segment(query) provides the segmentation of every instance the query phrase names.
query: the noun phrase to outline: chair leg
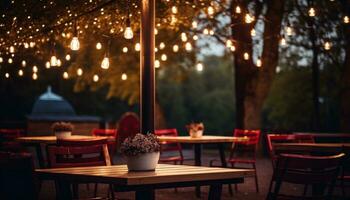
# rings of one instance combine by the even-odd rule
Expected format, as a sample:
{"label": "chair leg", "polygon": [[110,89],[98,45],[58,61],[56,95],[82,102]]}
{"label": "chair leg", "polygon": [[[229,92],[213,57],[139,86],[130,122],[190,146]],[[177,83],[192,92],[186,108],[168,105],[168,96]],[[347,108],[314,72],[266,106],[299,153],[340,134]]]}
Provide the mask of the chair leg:
{"label": "chair leg", "polygon": [[230,184],[228,184],[229,192],[230,195],[233,196],[233,192],[232,185]]}
{"label": "chair leg", "polygon": [[72,184],[73,195],[74,199],[79,199],[79,191],[78,184]]}
{"label": "chair leg", "polygon": [[99,184],[95,183],[94,192],[94,197],[97,197],[98,185]]}
{"label": "chair leg", "polygon": [[114,187],[111,183],[109,186],[108,192],[109,190],[108,195],[108,197],[111,196],[111,199],[114,200],[115,200]]}
{"label": "chair leg", "polygon": [[257,164],[253,163],[253,167],[255,171],[255,178],[256,192],[259,192],[258,178],[257,173],[256,165]]}

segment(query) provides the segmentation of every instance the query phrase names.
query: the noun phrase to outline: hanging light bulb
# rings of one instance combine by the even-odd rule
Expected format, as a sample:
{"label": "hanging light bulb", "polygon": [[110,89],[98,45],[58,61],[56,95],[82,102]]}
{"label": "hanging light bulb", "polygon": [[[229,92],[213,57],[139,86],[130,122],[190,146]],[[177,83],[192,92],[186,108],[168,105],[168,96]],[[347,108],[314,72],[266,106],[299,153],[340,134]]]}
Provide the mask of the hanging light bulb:
{"label": "hanging light bulb", "polygon": [[208,35],[209,33],[209,29],[205,28],[203,31],[203,34]]}
{"label": "hanging light bulb", "polygon": [[160,61],[159,60],[155,60],[154,63],[154,67],[156,68],[160,68]]}
{"label": "hanging light bulb", "polygon": [[168,60],[167,59],[167,55],[166,54],[162,54],[161,56],[161,60],[164,61]]}
{"label": "hanging light bulb", "polygon": [[93,77],[93,81],[96,82],[100,81],[99,80],[99,77],[96,73]]}
{"label": "hanging light bulb", "polygon": [[227,40],[226,43],[226,47],[229,48],[232,46],[232,41],[231,40]]}
{"label": "hanging light bulb", "polygon": [[71,41],[70,46],[71,50],[75,51],[79,50],[80,46],[80,43],[78,37],[74,36]]}
{"label": "hanging light bulb", "polygon": [[327,41],[324,43],[324,49],[326,50],[330,50],[331,46],[331,43]]}
{"label": "hanging light bulb", "polygon": [[51,66],[49,61],[48,60],[45,64],[45,66],[48,70]]}
{"label": "hanging light bulb", "polygon": [[185,42],[188,40],[186,33],[182,32],[184,33],[181,33],[181,39],[184,43]]}
{"label": "hanging light bulb", "polygon": [[316,14],[316,12],[314,8],[312,6],[308,11],[308,13],[310,17],[314,17]]}
{"label": "hanging light bulb", "polygon": [[203,71],[204,67],[202,63],[200,62],[199,61],[196,65],[196,70],[199,72]]}
{"label": "hanging light bulb", "polygon": [[192,28],[196,29],[198,26],[198,25],[197,21],[193,21],[192,24]]}
{"label": "hanging light bulb", "polygon": [[261,56],[259,56],[256,62],[256,65],[259,69],[262,65],[262,61],[260,57]]}
{"label": "hanging light bulb", "polygon": [[126,27],[124,33],[124,38],[127,39],[132,39],[133,37],[133,31],[132,31],[130,19],[129,14],[128,15],[128,16],[126,20]]}
{"label": "hanging light bulb", "polygon": [[26,61],[24,59],[21,64],[22,64],[22,67],[25,67],[26,65]]}
{"label": "hanging light bulb", "polygon": [[250,32],[252,37],[256,36],[256,32],[255,29],[252,29],[251,32]]}
{"label": "hanging light bulb", "polygon": [[18,72],[19,77],[20,76],[23,76],[23,70],[21,68]]}
{"label": "hanging light bulb", "polygon": [[11,58],[9,58],[8,61],[9,64],[12,64],[13,63],[13,59]]}
{"label": "hanging light bulb", "polygon": [[32,49],[35,45],[35,42],[30,42],[29,45]]}
{"label": "hanging light bulb", "polygon": [[34,65],[32,69],[35,74],[36,72],[37,74],[38,70],[37,66]]}
{"label": "hanging light bulb", "polygon": [[241,13],[241,9],[240,6],[236,6],[235,11],[238,15],[239,14]]}
{"label": "hanging light bulb", "polygon": [[57,65],[59,68],[62,64],[62,63],[60,59],[57,59]]}
{"label": "hanging light bulb", "polygon": [[245,52],[243,56],[244,58],[244,60],[249,60],[249,56],[250,57],[248,52]]}
{"label": "hanging light bulb", "polygon": [[129,52],[128,51],[128,48],[127,47],[123,47],[122,51],[125,53]]}
{"label": "hanging light bulb", "polygon": [[33,80],[37,80],[38,79],[38,75],[35,73],[33,73],[32,78]]}
{"label": "hanging light bulb", "polygon": [[124,81],[128,79],[126,78],[128,78],[126,73],[124,73],[121,75],[121,79]]}
{"label": "hanging light bulb", "polygon": [[78,76],[82,76],[83,72],[84,71],[80,68],[77,69],[77,74]]}
{"label": "hanging light bulb", "polygon": [[24,43],[24,48],[28,49],[29,48],[29,44],[27,43],[28,42]]}
{"label": "hanging light bulb", "polygon": [[97,44],[96,42],[96,49],[98,50],[102,49],[102,45],[99,41]]}
{"label": "hanging light bulb", "polygon": [[165,46],[164,42],[161,42],[159,46],[160,49],[164,49],[165,47]]}
{"label": "hanging light bulb", "polygon": [[192,44],[189,42],[188,41],[185,45],[186,52],[187,51],[191,51],[192,49]]}
{"label": "hanging light bulb", "polygon": [[102,61],[101,64],[101,68],[104,69],[108,69],[110,64],[109,62],[109,58],[106,56],[105,56]]}
{"label": "hanging light bulb", "polygon": [[10,53],[14,53],[15,51],[15,50],[14,46],[10,46],[9,51]]}
{"label": "hanging light bulb", "polygon": [[253,22],[254,20],[254,16],[251,16],[248,12],[245,16],[245,23],[249,23],[248,24]]}
{"label": "hanging light bulb", "polygon": [[71,58],[71,57],[68,53],[65,57],[65,58],[68,62]]}
{"label": "hanging light bulb", "polygon": [[209,31],[209,35],[214,35],[214,30],[210,29]]}
{"label": "hanging light bulb", "polygon": [[135,49],[136,51],[140,51],[141,48],[140,43],[136,43],[135,45]]}
{"label": "hanging light bulb", "polygon": [[158,35],[158,29],[156,27],[154,30],[154,34],[157,35]]}
{"label": "hanging light bulb", "polygon": [[344,16],[343,18],[343,22],[346,24],[348,24],[350,21],[349,17],[348,16]]}
{"label": "hanging light bulb", "polygon": [[154,50],[156,52],[158,52],[158,48],[156,46]]}
{"label": "hanging light bulb", "polygon": [[179,46],[177,45],[173,45],[173,52],[178,52],[179,50]]}
{"label": "hanging light bulb", "polygon": [[285,38],[283,34],[280,41],[280,44],[283,46],[287,45],[285,44],[287,43]]}
{"label": "hanging light bulb", "polygon": [[236,49],[236,48],[233,44],[230,48],[230,49],[233,53]]}
{"label": "hanging light bulb", "polygon": [[3,63],[3,59],[4,58],[0,57],[0,63]]}
{"label": "hanging light bulb", "polygon": [[171,10],[173,14],[177,14],[178,12],[178,10],[176,6],[172,6]]}
{"label": "hanging light bulb", "polygon": [[286,32],[287,36],[291,36],[293,33],[293,31],[291,27],[289,26],[286,27]]}
{"label": "hanging light bulb", "polygon": [[193,35],[193,37],[192,37],[194,41],[198,40],[198,36],[197,35]]}
{"label": "hanging light bulb", "polygon": [[52,66],[58,66],[58,61],[57,63],[58,60],[56,56],[54,54],[52,57],[51,55],[50,64]]}
{"label": "hanging light bulb", "polygon": [[68,72],[64,72],[63,74],[63,78],[66,79],[70,78],[69,77],[69,76]]}
{"label": "hanging light bulb", "polygon": [[215,11],[213,7],[212,6],[208,6],[207,11],[209,16],[210,16],[214,15]]}
{"label": "hanging light bulb", "polygon": [[8,78],[10,77],[9,73],[5,73],[5,77]]}

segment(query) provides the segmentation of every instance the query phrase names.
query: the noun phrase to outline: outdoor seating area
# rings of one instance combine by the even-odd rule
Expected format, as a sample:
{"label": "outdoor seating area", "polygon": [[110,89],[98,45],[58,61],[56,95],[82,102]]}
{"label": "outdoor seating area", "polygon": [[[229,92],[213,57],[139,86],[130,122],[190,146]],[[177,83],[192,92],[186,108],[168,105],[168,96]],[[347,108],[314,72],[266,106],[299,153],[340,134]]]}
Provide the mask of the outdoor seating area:
{"label": "outdoor seating area", "polygon": [[302,199],[350,200],[350,0],[114,0],[73,0],[67,1],[1,0],[0,8],[0,200],[88,200],[108,199],[153,200],[205,199],[270,200]]}

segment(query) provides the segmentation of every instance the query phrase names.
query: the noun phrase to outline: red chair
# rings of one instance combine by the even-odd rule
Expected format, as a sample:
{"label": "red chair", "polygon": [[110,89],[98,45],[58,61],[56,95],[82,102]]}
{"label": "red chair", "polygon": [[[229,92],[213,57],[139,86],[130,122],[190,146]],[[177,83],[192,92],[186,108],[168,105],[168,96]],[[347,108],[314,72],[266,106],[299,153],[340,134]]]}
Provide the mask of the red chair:
{"label": "red chair", "polygon": [[25,136],[25,130],[21,129],[0,129],[0,149],[4,150],[2,151],[19,152],[24,152],[26,151],[24,147],[21,144],[16,141],[16,138],[20,137]]}
{"label": "red chair", "polygon": [[119,148],[120,146],[120,145],[126,138],[135,136],[138,133],[140,133],[140,123],[139,118],[137,114],[130,112],[128,112],[123,115],[122,116],[118,123],[117,130],[118,130],[117,139],[117,144]]}
{"label": "red chair", "polygon": [[[344,156],[344,153],[332,156],[314,156],[291,154],[283,154],[279,155],[276,163],[276,167],[270,183],[269,190],[267,197],[268,200],[273,199],[332,199],[332,195],[334,186],[339,170],[341,160]],[[300,185],[304,185],[304,191],[302,195],[296,196],[294,190],[293,195],[287,194],[281,194],[280,191],[282,183],[288,183]],[[321,186],[326,186],[327,190],[322,191],[321,189],[318,193],[313,193],[312,196],[307,196],[308,185],[312,185],[314,187]]]}
{"label": "red chair", "polygon": [[[176,164],[179,162],[182,166],[184,159],[181,146],[180,143],[170,142],[162,142],[160,151],[161,153],[160,162],[172,162],[175,164]],[[155,134],[158,136],[171,136],[175,137],[179,135],[178,134],[177,129],[161,129],[159,130],[155,130]],[[161,155],[165,153],[168,154],[172,154],[177,153],[177,155],[172,155],[164,157],[164,156]]]}
{"label": "red chair", "polygon": [[[92,130],[92,135],[95,136],[99,136],[110,137],[116,140],[117,132],[117,130],[115,129],[96,129],[96,128]],[[108,141],[107,143],[109,152],[111,157],[112,158],[113,158],[116,151],[116,141]]]}
{"label": "red chair", "polygon": [[31,154],[25,153],[18,153],[0,152],[0,192],[2,200],[28,199],[29,200],[37,200],[38,198],[39,185],[34,172],[34,165],[33,160]]}

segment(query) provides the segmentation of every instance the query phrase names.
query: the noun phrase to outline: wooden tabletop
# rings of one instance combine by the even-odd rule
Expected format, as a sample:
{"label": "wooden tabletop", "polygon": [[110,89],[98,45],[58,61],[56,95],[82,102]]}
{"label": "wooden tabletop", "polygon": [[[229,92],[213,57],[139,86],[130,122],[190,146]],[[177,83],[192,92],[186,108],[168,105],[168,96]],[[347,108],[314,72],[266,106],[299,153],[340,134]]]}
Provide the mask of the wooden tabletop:
{"label": "wooden tabletop", "polygon": [[[22,143],[29,144],[36,144],[45,143],[47,144],[52,143],[56,143],[57,139],[56,136],[28,136],[26,137],[18,137],[17,140],[18,141]],[[77,135],[73,135],[67,138],[68,139],[77,139],[82,140],[86,139],[103,138],[108,138],[108,140],[112,139],[113,138],[98,136],[100,137],[94,136]]]}
{"label": "wooden tabletop", "polygon": [[236,169],[224,168],[204,167],[180,165],[157,164],[158,165],[155,171],[135,172],[128,172],[126,165],[101,166],[93,167],[60,168],[52,169],[37,169],[36,172],[41,179],[57,179],[74,182],[74,181],[106,183],[110,183],[122,185],[135,185],[156,184],[197,181],[222,180],[238,178],[242,178],[253,175],[253,171],[248,169]]}
{"label": "wooden tabletop", "polygon": [[247,137],[243,137],[223,136],[218,136],[204,135],[201,137],[197,138],[193,138],[189,136],[175,136],[177,137],[171,136],[160,136],[158,137],[161,143],[162,142],[169,142],[188,143],[223,143],[240,142],[247,141],[250,139]]}
{"label": "wooden tabletop", "polygon": [[296,151],[315,152],[341,152],[343,147],[343,146],[350,147],[350,143],[277,143],[273,145],[276,151],[288,151],[288,150],[292,151]]}

